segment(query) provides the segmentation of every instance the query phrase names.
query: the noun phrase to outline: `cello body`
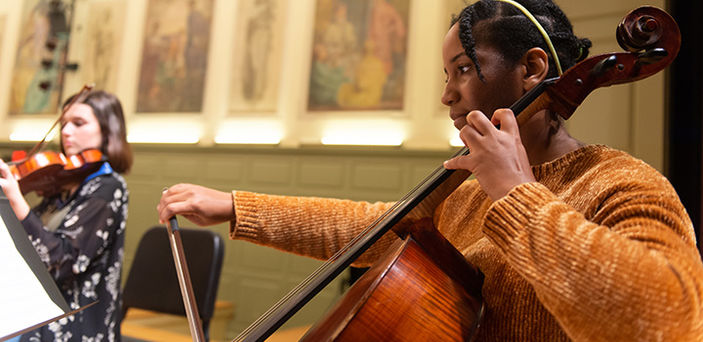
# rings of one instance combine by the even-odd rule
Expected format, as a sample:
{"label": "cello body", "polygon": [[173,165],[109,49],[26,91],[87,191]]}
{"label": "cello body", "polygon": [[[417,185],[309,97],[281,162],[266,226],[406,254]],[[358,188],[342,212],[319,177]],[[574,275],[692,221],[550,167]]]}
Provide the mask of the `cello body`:
{"label": "cello body", "polygon": [[423,224],[406,238],[397,241],[387,254],[359,278],[342,299],[327,315],[307,332],[301,341],[423,341],[427,340],[446,341],[472,341],[482,320],[484,309],[481,291],[483,276],[480,271],[466,261],[462,255],[437,231],[430,224]]}

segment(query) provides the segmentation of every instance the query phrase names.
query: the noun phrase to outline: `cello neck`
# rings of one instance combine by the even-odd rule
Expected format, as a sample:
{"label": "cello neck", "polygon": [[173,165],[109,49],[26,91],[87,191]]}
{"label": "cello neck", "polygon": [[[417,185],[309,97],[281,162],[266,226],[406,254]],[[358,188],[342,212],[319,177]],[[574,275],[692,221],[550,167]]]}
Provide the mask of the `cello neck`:
{"label": "cello neck", "polygon": [[[469,177],[470,173],[465,170],[448,170],[440,166],[404,197],[345,246],[289,293],[234,339],[234,341],[263,341],[280,327],[294,314],[306,304],[363,253],[401,220],[412,212],[414,216],[425,217],[430,216],[436,206]],[[526,93],[510,107],[519,118],[518,122],[526,120],[534,114],[545,108],[545,90],[557,80],[549,79],[544,81]],[[469,154],[468,148],[464,147],[457,152],[455,156]],[[403,238],[405,233],[401,231],[394,231]]]}

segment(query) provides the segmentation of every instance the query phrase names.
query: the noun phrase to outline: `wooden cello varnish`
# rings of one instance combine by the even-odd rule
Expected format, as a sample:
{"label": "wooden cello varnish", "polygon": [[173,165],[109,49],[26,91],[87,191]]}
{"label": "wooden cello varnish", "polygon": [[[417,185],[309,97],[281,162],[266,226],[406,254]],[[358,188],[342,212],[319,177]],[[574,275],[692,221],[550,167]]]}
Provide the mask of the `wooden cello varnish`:
{"label": "wooden cello varnish", "polygon": [[301,341],[470,341],[479,327],[484,310],[481,294],[482,274],[465,260],[463,256],[426,220],[413,225],[410,237],[396,242],[392,251],[366,272],[349,290],[343,299],[319,322],[307,332]]}

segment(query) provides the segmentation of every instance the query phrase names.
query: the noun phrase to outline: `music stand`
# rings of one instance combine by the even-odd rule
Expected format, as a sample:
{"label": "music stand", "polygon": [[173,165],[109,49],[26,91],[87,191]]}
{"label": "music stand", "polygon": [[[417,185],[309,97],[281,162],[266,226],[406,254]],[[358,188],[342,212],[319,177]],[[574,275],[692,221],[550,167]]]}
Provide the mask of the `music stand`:
{"label": "music stand", "polygon": [[94,305],[97,301],[75,310],[71,310],[30,241],[24,229],[12,210],[4,192],[0,188],[0,261],[0,275],[0,300],[3,304],[0,308],[0,341],[4,341],[76,313]]}

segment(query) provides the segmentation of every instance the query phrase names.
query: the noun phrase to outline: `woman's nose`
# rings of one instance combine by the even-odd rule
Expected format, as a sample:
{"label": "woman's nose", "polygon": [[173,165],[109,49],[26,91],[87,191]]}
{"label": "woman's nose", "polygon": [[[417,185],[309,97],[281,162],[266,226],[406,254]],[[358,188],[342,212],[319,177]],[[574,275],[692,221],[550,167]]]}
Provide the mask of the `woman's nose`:
{"label": "woman's nose", "polygon": [[69,135],[73,130],[72,125],[70,124],[65,124],[61,129],[61,134],[64,135]]}
{"label": "woman's nose", "polygon": [[452,88],[451,88],[449,83],[447,83],[445,87],[441,98],[441,102],[446,106],[450,106],[457,102],[458,98],[458,93]]}

